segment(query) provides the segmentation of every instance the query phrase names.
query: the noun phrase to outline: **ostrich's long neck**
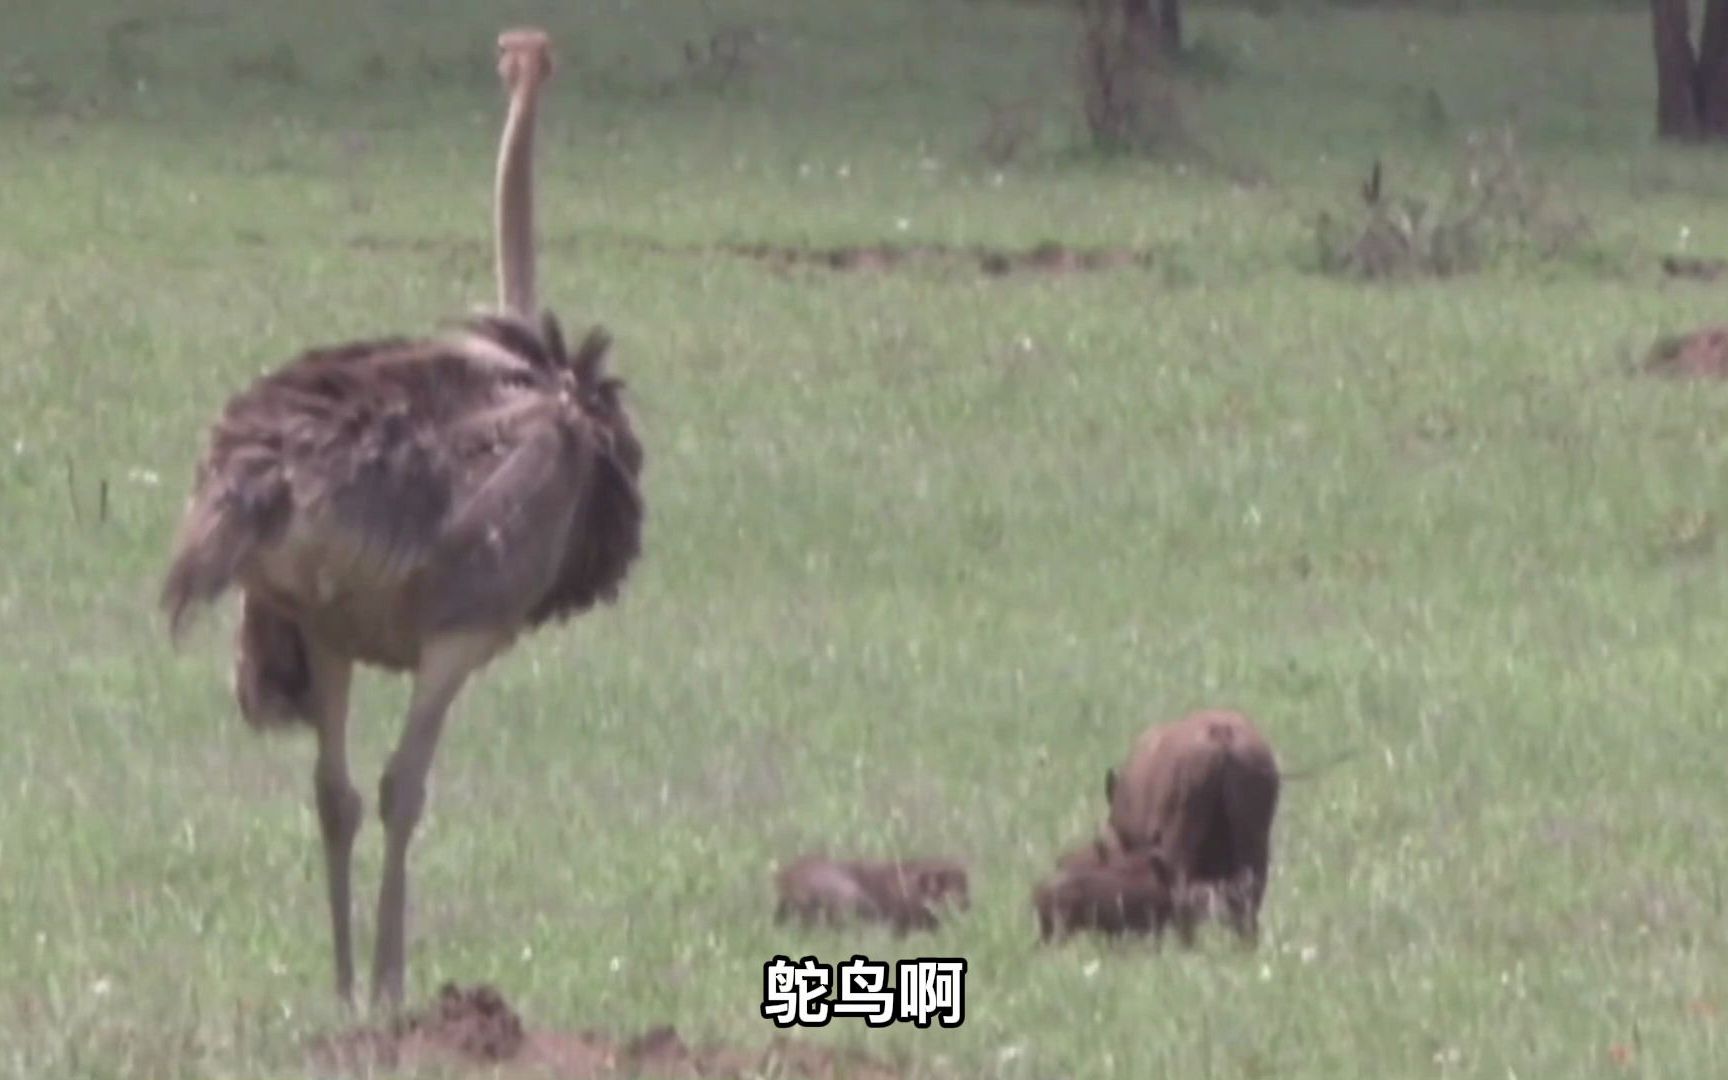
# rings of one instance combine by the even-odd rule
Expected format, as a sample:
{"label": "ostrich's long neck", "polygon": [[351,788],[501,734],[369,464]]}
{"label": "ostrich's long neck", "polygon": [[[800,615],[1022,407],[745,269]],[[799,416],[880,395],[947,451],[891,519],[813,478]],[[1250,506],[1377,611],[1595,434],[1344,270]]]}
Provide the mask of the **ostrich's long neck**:
{"label": "ostrich's long neck", "polygon": [[536,316],[535,245],[533,214],[533,151],[539,80],[525,77],[512,93],[499,151],[495,196],[497,264],[500,303],[505,311],[529,320]]}

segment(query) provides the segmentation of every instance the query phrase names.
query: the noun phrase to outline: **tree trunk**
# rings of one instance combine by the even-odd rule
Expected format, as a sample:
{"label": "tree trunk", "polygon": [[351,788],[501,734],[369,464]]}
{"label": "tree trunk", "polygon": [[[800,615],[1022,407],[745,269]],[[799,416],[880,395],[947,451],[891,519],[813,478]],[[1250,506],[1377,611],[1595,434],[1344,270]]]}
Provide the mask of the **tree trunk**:
{"label": "tree trunk", "polygon": [[1160,43],[1166,55],[1175,55],[1181,51],[1183,43],[1181,0],[1160,0],[1159,13],[1159,25]]}
{"label": "tree trunk", "polygon": [[1657,125],[1659,137],[1670,139],[1695,139],[1701,130],[1697,91],[1697,66],[1691,42],[1688,0],[1652,0],[1652,23],[1657,75]]}
{"label": "tree trunk", "polygon": [[1659,137],[1680,140],[1728,140],[1728,0],[1706,0],[1701,37],[1695,52],[1691,40],[1689,0],[1651,0],[1652,24],[1657,73],[1657,125]]}
{"label": "tree trunk", "polygon": [[1121,0],[1120,7],[1124,35],[1136,53],[1150,58],[1157,52],[1171,57],[1180,52],[1182,45],[1182,23],[1181,0],[1157,0],[1156,10],[1151,0]]}
{"label": "tree trunk", "polygon": [[1695,99],[1698,103],[1698,129],[1701,136],[1714,139],[1728,139],[1728,0],[1707,0],[1694,77]]}
{"label": "tree trunk", "polygon": [[1123,37],[1130,56],[1137,62],[1149,61],[1160,43],[1160,28],[1154,15],[1151,0],[1121,0],[1122,26]]}

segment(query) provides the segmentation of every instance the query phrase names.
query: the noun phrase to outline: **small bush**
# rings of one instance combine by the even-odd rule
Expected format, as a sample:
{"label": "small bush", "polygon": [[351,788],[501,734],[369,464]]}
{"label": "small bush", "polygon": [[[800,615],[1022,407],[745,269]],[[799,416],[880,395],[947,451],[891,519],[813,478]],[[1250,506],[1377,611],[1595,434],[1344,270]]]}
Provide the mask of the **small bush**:
{"label": "small bush", "polygon": [[1589,236],[1588,222],[1579,214],[1560,206],[1550,185],[1526,164],[1511,127],[1492,133],[1469,136],[1450,193],[1435,199],[1393,195],[1384,189],[1379,163],[1361,192],[1361,209],[1349,214],[1319,213],[1315,225],[1319,265],[1322,272],[1367,279],[1451,275],[1474,272],[1494,262],[1511,258],[1554,259],[1573,253]]}
{"label": "small bush", "polygon": [[748,78],[763,63],[766,40],[763,33],[751,27],[729,26],[714,30],[705,41],[688,41],[684,43],[682,80],[688,88],[709,91],[723,90]]}
{"label": "small bush", "polygon": [[1035,141],[1038,133],[1038,116],[1036,102],[1025,99],[988,103],[988,118],[977,145],[977,153],[989,165],[1000,168],[1011,164],[1019,158],[1025,149]]}
{"label": "small bush", "polygon": [[267,49],[235,56],[228,63],[229,76],[237,81],[251,81],[280,86],[296,86],[304,82],[304,72],[294,49],[286,43],[279,43]]}
{"label": "small bush", "polygon": [[1196,36],[1171,57],[1178,72],[1192,82],[1219,85],[1227,83],[1239,74],[1239,61],[1237,55],[1224,44],[1210,36]]}

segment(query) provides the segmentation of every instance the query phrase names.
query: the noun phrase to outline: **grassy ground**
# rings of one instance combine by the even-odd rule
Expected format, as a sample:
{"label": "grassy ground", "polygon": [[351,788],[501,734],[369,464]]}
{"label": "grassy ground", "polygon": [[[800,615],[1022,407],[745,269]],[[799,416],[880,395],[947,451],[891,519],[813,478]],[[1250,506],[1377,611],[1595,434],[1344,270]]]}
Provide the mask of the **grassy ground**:
{"label": "grassy ground", "polygon": [[[1721,737],[1728,592],[1712,546],[1728,463],[1719,391],[1626,378],[1623,363],[1655,335],[1721,314],[1717,289],[1659,281],[1657,252],[1728,253],[1721,155],[1655,151],[1642,15],[1193,12],[1208,77],[1193,90],[1190,121],[1220,165],[1108,162],[1073,151],[1066,19],[1049,6],[928,0],[828,6],[750,1],[469,5],[413,16],[389,0],[323,2],[112,32],[141,5],[89,0],[0,11],[0,692],[0,1075],[37,1078],[293,1075],[301,1037],[334,1023],[307,739],[256,739],[227,698],[227,613],[174,655],[151,604],[202,430],[229,392],[307,344],[427,326],[490,298],[486,204],[500,95],[490,70],[490,36],[508,20],[541,20],[561,47],[542,164],[543,290],[570,323],[601,318],[615,331],[649,449],[650,548],[621,606],[524,642],[459,701],[416,854],[411,982],[495,980],[535,1024],[632,1028],[670,1020],[689,1035],[761,1042],[761,963],[778,951],[903,956],[884,934],[779,935],[766,919],[771,862],[803,846],[964,852],[974,862],[976,911],[908,949],[971,960],[967,1023],[957,1031],[812,1032],[967,1077],[1595,1076],[1715,1076],[1726,1058]],[[1055,847],[1085,833],[1101,811],[1101,774],[1143,724],[1213,703],[1252,711],[1292,767],[1356,746],[1359,758],[1286,791],[1262,951],[1035,950],[1027,893]],[[1396,287],[1330,280],[1308,271],[1311,212],[1343,202],[1377,153],[1395,184],[1438,191],[1465,134],[1517,114],[1527,155],[1596,226],[1587,256]],[[1153,247],[1152,271],[994,279],[966,270],[784,275],[724,254],[656,252],[644,243],[923,241],[1029,246],[1045,239]],[[683,72],[682,45],[726,24],[763,29],[768,49],[745,76],[719,85]],[[404,686],[368,677],[357,695],[357,761],[374,776],[403,708]],[[1038,101],[1021,158],[999,169],[977,159],[991,101]],[[369,819],[358,862],[367,928],[381,833]]]}

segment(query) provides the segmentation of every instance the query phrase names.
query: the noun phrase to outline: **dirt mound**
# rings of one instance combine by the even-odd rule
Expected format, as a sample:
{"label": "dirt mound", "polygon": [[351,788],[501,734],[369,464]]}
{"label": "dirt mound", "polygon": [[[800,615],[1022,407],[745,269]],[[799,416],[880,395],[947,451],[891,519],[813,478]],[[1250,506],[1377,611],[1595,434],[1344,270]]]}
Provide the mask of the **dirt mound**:
{"label": "dirt mound", "polygon": [[1660,264],[1665,274],[1671,277],[1682,278],[1710,282],[1716,281],[1728,274],[1728,260],[1717,258],[1694,257],[1679,255],[1663,255],[1660,260]]}
{"label": "dirt mound", "polygon": [[666,1077],[719,1078],[770,1076],[803,1077],[813,1080],[897,1080],[903,1073],[857,1052],[837,1051],[777,1038],[766,1050],[753,1052],[740,1048],[712,1046],[693,1049],[685,1044],[670,1025],[655,1028],[622,1046],[615,1075]]}
{"label": "dirt mound", "polygon": [[1007,249],[980,247],[956,247],[938,244],[884,244],[830,247],[806,247],[760,243],[723,245],[721,251],[761,261],[779,270],[805,266],[840,271],[887,271],[914,264],[973,267],[989,275],[1000,276],[1026,271],[1050,274],[1063,274],[1151,266],[1152,255],[1149,251],[1125,248],[1075,248],[1050,240],[1028,249]]}
{"label": "dirt mound", "polygon": [[1679,378],[1728,378],[1728,324],[1702,328],[1683,335],[1668,336],[1658,340],[1646,356],[1643,369],[1649,375]]}
{"label": "dirt mound", "polygon": [[468,1067],[491,1076],[546,1078],[550,1080],[612,1080],[641,1076],[673,1078],[741,1078],[765,1075],[827,1080],[898,1080],[902,1072],[858,1053],[835,1050],[778,1039],[760,1052],[725,1046],[689,1047],[670,1024],[656,1027],[632,1039],[618,1040],[603,1033],[530,1031],[496,988],[484,985],[464,989],[446,983],[431,1006],[402,1017],[384,1029],[362,1028],[319,1040],[310,1051],[319,1068],[366,1075],[380,1069]]}
{"label": "dirt mound", "polygon": [[[1020,273],[1062,275],[1154,266],[1154,254],[1150,249],[1125,247],[1080,247],[1049,240],[1024,249],[920,243],[880,243],[824,247],[760,242],[678,245],[653,240],[622,238],[620,244],[660,254],[685,257],[719,253],[759,262],[780,273],[803,267],[840,272],[885,272],[915,267],[975,271],[997,277]],[[483,244],[471,237],[394,236],[366,233],[349,237],[349,246],[370,253],[406,252],[420,257],[433,256],[468,267],[487,255]],[[575,243],[572,237],[549,237],[541,243],[543,250],[568,249]],[[260,233],[236,234],[241,242],[254,245],[265,242]]]}

